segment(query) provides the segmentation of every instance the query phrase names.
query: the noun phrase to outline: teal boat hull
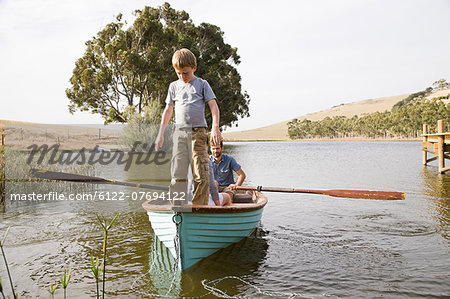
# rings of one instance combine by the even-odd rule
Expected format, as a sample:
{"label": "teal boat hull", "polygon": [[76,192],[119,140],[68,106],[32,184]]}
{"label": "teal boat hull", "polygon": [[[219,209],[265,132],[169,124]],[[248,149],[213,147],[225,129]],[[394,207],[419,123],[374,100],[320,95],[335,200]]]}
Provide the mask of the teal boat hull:
{"label": "teal boat hull", "polygon": [[150,203],[144,203],[143,207],[147,210],[148,216],[155,234],[158,238],[170,252],[174,258],[178,260],[179,268],[183,270],[187,270],[204,258],[211,255],[217,251],[241,240],[251,234],[257,226],[261,219],[264,206],[267,202],[267,198],[258,193],[254,203],[236,204],[226,207],[192,206],[192,212],[178,212],[181,217],[176,217],[177,221],[181,221],[178,228],[178,248],[174,247],[177,234],[177,228],[173,218],[175,213],[170,206],[168,207],[155,206]]}

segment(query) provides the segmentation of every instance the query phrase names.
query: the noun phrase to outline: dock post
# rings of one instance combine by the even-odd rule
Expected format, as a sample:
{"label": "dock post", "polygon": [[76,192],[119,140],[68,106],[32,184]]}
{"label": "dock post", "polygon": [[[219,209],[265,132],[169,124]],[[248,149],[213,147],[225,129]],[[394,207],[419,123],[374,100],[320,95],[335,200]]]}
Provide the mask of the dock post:
{"label": "dock post", "polygon": [[5,201],[6,190],[5,167],[5,139],[5,134],[3,134],[3,129],[4,128],[0,127],[1,135],[1,139],[2,139],[0,147],[0,203],[4,203]]}
{"label": "dock post", "polygon": [[[424,150],[426,148],[423,148],[423,163],[425,165],[427,165],[427,151]],[[429,134],[428,133],[428,128],[427,124],[423,124],[423,135]],[[423,146],[427,141],[428,143],[428,136],[423,136]]]}
{"label": "dock post", "polygon": [[[444,146],[444,140],[445,136],[443,135],[438,135],[438,159],[439,169],[439,173],[444,173],[443,168],[444,170],[445,165]],[[443,124],[443,120],[438,120],[438,124],[437,129],[438,134],[440,134],[444,133],[443,130],[444,125]]]}

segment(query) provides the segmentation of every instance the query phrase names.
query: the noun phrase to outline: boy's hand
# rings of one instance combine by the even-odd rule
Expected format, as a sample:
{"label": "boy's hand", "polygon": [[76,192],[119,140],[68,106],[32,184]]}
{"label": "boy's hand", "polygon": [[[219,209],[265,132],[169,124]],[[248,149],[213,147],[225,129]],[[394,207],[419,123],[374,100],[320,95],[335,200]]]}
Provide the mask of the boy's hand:
{"label": "boy's hand", "polygon": [[162,135],[158,135],[155,141],[155,151],[158,151],[161,147],[162,149],[162,147],[164,143],[164,136]]}
{"label": "boy's hand", "polygon": [[212,117],[212,123],[211,138],[211,142],[216,145],[219,145],[222,140],[222,137],[219,129],[220,117],[220,111],[218,107],[217,103],[215,99],[213,99],[208,101],[208,104],[210,108]]}
{"label": "boy's hand", "polygon": [[221,133],[218,127],[213,127],[211,131],[211,142],[216,145],[219,145],[222,138]]}

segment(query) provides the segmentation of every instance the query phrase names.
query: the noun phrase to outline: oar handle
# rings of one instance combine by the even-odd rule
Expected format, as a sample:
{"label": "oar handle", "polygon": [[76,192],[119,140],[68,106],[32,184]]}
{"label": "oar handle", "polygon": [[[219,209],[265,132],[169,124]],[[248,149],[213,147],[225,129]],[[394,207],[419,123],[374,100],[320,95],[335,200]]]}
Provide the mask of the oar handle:
{"label": "oar handle", "polygon": [[238,190],[252,191],[256,191],[263,192],[261,191],[272,192],[293,193],[311,193],[318,194],[316,193],[324,194],[321,192],[325,192],[327,191],[313,190],[300,189],[290,188],[270,187],[256,186],[236,186],[237,191]]}
{"label": "oar handle", "polygon": [[260,191],[275,192],[294,193],[296,189],[292,188],[283,188],[273,187],[253,186],[236,186],[237,191],[238,190],[251,191],[255,191],[262,192]]}
{"label": "oar handle", "polygon": [[300,193],[319,194],[331,196],[336,197],[353,198],[364,199],[387,200],[405,200],[405,194],[401,192],[380,191],[364,190],[317,190],[301,189],[289,188],[267,187],[259,186],[255,187],[251,186],[236,186],[236,190],[257,191],[261,192],[263,191],[272,192],[295,193]]}

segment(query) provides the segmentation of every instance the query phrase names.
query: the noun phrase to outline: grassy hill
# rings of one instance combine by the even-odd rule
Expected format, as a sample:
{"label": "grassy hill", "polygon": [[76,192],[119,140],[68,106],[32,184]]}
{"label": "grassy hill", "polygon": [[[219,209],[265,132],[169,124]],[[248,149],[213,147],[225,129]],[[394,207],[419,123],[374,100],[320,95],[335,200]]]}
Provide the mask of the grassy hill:
{"label": "grassy hill", "polygon": [[[409,95],[409,94],[374,99],[370,99],[336,106],[329,109],[297,117],[297,119],[308,119],[314,121],[320,120],[326,117],[341,116],[352,117],[355,115],[360,116],[364,114],[368,114],[378,112],[390,111],[395,104]],[[289,140],[287,123],[291,120],[286,121],[263,127],[256,129],[235,132],[225,133],[223,135],[225,141],[246,141],[269,140],[276,140],[280,141]],[[431,98],[443,96],[449,94],[450,90],[446,88],[446,90],[433,91],[427,98]]]}
{"label": "grassy hill", "polygon": [[[307,119],[314,121],[320,120],[326,117],[341,116],[352,117],[355,115],[359,116],[376,112],[390,111],[396,103],[409,96],[409,94],[365,100],[347,104],[343,104],[321,111],[297,117],[298,120]],[[66,136],[71,136],[71,142],[73,142],[73,137],[79,135],[83,135],[92,139],[98,138],[98,128],[76,127],[72,126],[58,125],[39,124],[20,121],[4,120],[0,120],[0,132],[6,125],[12,125],[18,127],[33,127],[34,130],[40,130],[40,132],[34,132],[28,136],[30,141],[40,137],[45,136],[45,140],[64,140]],[[277,140],[282,141],[289,140],[287,123],[291,120],[286,121],[251,130],[225,133],[223,135],[225,141],[246,141],[269,140]],[[427,98],[446,96],[450,93],[450,88],[445,90],[433,91]],[[114,131],[102,129],[102,136],[105,140],[109,137],[115,136],[116,132]],[[10,141],[15,138],[9,138]]]}

